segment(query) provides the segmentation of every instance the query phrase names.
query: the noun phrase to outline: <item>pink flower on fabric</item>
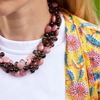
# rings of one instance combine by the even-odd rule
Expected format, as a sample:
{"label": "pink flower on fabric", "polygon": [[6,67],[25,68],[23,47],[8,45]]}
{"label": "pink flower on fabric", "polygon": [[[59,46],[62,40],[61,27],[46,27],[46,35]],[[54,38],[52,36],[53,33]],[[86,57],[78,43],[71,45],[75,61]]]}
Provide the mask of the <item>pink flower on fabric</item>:
{"label": "pink flower on fabric", "polygon": [[90,61],[92,67],[94,68],[98,68],[100,65],[100,54],[99,53],[95,51],[90,51],[92,52],[88,52],[88,54]]}
{"label": "pink flower on fabric", "polygon": [[70,51],[74,51],[78,49],[81,45],[80,41],[79,40],[76,36],[71,34],[72,35],[67,35],[67,44],[68,48]]}
{"label": "pink flower on fabric", "polygon": [[84,100],[84,99],[88,94],[88,89],[86,85],[84,84],[86,83],[80,82],[74,82],[70,89],[70,96],[76,100]]}
{"label": "pink flower on fabric", "polygon": [[92,67],[88,68],[87,69],[88,82],[91,84],[94,84],[95,83],[93,74],[92,69]]}

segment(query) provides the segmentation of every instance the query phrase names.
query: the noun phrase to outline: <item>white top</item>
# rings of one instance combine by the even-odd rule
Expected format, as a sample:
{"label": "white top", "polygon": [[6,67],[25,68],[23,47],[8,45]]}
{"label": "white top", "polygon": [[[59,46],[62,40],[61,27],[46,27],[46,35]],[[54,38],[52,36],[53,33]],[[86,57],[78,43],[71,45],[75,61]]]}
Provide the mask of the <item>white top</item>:
{"label": "white top", "polygon": [[[0,67],[0,100],[66,100],[65,81],[64,59],[65,51],[66,38],[65,33],[65,24],[63,16],[62,18],[62,22],[60,28],[60,32],[58,36],[58,41],[55,42],[55,46],[52,48],[50,53],[46,55],[46,58],[44,58],[44,62],[35,73],[31,74],[32,73],[29,73],[25,76],[19,77],[11,76],[11,74],[4,72]],[[41,40],[41,39],[30,41],[17,41],[9,40],[5,38],[0,35],[0,41],[1,53],[2,51],[6,54],[4,55],[8,57],[11,59],[15,62],[16,61],[20,61],[20,59],[24,59],[26,62],[26,57],[30,54],[32,54],[33,50],[36,50],[36,46],[38,45]]]}

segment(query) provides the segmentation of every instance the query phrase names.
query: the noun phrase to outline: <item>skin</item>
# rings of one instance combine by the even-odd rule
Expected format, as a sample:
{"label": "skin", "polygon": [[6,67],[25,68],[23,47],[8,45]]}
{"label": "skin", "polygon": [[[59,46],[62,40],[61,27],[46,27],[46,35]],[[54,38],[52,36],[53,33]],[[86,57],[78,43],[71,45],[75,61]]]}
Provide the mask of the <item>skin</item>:
{"label": "skin", "polygon": [[47,4],[47,0],[0,0],[0,35],[1,35],[6,38],[11,40],[18,41],[27,41],[39,39],[43,37],[45,31],[44,31],[46,26],[49,24],[51,18],[51,14],[50,14],[48,9],[49,9]]}

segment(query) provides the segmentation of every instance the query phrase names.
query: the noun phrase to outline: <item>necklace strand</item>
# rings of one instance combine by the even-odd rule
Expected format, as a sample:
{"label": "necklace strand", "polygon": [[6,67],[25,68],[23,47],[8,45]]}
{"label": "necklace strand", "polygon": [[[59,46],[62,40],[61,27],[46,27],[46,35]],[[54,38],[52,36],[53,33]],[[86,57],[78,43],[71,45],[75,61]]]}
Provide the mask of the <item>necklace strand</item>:
{"label": "necklace strand", "polygon": [[7,73],[9,73],[14,76],[23,76],[27,75],[28,70],[30,70],[31,74],[32,73],[36,72],[34,71],[40,68],[38,67],[43,64],[44,60],[42,60],[46,57],[46,53],[47,55],[51,50],[52,47],[54,47],[54,42],[58,40],[57,35],[58,37],[59,32],[59,28],[61,23],[61,12],[58,7],[58,5],[55,1],[54,3],[54,0],[48,0],[49,11],[52,15],[51,22],[46,26],[44,36],[42,39],[42,40],[37,46],[37,50],[35,50],[34,49],[33,54],[29,55],[26,59],[28,60],[26,62],[22,59],[18,62],[13,63],[13,60],[9,59],[11,58],[6,57],[4,52],[1,52],[0,55],[0,66],[4,72],[5,71]]}

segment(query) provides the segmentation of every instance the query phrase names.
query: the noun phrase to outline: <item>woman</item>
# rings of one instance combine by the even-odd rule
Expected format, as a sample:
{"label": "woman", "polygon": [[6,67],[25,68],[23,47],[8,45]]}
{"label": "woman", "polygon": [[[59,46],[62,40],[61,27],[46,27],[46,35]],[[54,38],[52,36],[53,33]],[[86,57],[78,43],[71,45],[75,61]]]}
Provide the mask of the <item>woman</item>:
{"label": "woman", "polygon": [[[96,16],[92,13],[93,17],[89,18],[89,14],[90,8],[86,10],[87,12],[84,10],[90,2],[90,0],[85,0],[80,2],[77,0],[71,1],[73,0],[57,0],[57,3],[53,2],[53,0],[46,0],[1,0],[0,3],[0,46],[1,50],[0,57],[0,64],[1,68],[0,73],[0,100],[59,100],[99,100],[100,96],[99,97],[100,89],[99,91],[100,85],[99,81],[100,71],[100,49],[99,51],[100,44],[100,40],[99,36],[100,32],[100,28],[94,24],[98,25],[98,21],[96,20]],[[58,3],[62,8],[59,10],[58,7]],[[77,7],[81,4],[81,9]],[[73,6],[76,2],[76,6],[74,8]],[[66,91],[65,88],[65,82],[66,84]],[[58,37],[58,42],[57,40]]]}

